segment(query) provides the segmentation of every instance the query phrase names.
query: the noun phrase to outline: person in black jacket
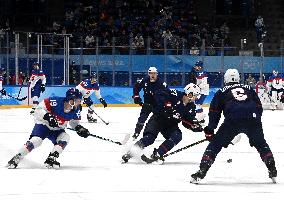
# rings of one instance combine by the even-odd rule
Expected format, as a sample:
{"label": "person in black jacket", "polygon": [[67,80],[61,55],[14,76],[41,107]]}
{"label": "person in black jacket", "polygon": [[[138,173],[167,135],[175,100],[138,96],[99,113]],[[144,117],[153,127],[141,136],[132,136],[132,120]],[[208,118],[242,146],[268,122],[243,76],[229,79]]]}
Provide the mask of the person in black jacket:
{"label": "person in black jacket", "polygon": [[[204,129],[205,137],[210,141],[202,157],[199,170],[195,173],[191,175],[191,182],[196,184],[205,177],[207,172],[214,162],[218,154],[223,147],[227,148],[233,138],[240,133],[245,133],[249,139],[250,145],[256,148],[262,160],[268,169],[270,178],[276,183],[277,170],[276,170],[274,158],[269,146],[264,138],[261,119],[262,113],[263,111],[261,102],[256,93],[250,86],[241,84],[239,83],[240,79],[240,75],[236,69],[228,69],[225,74],[224,77],[225,86],[216,92],[211,102],[209,110],[209,123]],[[216,129],[220,120],[223,111],[224,121],[219,128],[216,134],[214,136],[214,129]]]}
{"label": "person in black jacket", "polygon": [[[158,72],[156,68],[157,67],[150,67],[148,70],[148,76],[137,81],[137,82],[134,86],[133,90],[133,94],[132,98],[134,99],[134,104],[138,104],[143,107],[142,108],[140,112],[140,115],[136,124],[136,126],[135,131],[133,135],[133,139],[137,139],[144,126],[144,124],[148,117],[152,111],[152,105],[154,101],[153,96],[156,91],[161,90],[168,89],[167,84],[160,79],[158,77]],[[143,89],[144,93],[143,98],[144,96],[144,102],[142,102],[142,100],[139,94],[139,92]]]}
{"label": "person in black jacket", "polygon": [[123,162],[127,162],[132,157],[136,157],[139,152],[146,147],[154,143],[159,133],[161,133],[166,140],[156,149],[155,148],[151,158],[148,158],[144,155],[140,158],[147,163],[150,163],[156,161],[164,161],[162,156],[169,151],[175,146],[182,140],[182,133],[178,126],[179,123],[182,122],[183,126],[195,132],[201,132],[203,129],[195,118],[195,106],[194,101],[200,93],[200,89],[196,85],[191,83],[184,88],[184,93],[176,90],[161,90],[157,91],[154,95],[153,114],[148,121],[148,122],[143,133],[143,137],[133,145],[129,151],[124,155],[122,157]]}

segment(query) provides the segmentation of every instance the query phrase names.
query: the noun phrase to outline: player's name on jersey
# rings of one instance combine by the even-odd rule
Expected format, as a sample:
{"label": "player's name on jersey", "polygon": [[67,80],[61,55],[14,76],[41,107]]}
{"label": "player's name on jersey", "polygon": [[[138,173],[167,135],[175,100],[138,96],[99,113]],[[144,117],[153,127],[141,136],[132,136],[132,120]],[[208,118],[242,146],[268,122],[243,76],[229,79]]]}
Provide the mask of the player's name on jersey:
{"label": "player's name on jersey", "polygon": [[248,85],[238,84],[234,84],[232,85],[228,85],[220,89],[222,92],[225,92],[227,89],[240,86],[240,87],[244,87],[248,89],[252,88]]}

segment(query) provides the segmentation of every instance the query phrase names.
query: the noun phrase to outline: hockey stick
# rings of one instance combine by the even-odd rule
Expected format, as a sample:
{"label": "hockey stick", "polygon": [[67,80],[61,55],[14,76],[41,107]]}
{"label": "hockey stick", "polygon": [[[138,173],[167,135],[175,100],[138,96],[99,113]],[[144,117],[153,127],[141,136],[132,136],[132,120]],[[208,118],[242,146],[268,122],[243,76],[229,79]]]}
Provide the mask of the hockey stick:
{"label": "hockey stick", "polygon": [[181,148],[169,153],[163,155],[162,158],[164,158],[177,153],[184,150],[197,145],[209,140],[205,139],[201,139],[203,140],[200,140],[191,144]]}
{"label": "hockey stick", "polygon": [[107,122],[103,119],[93,110],[92,109],[93,112],[104,124],[109,125],[109,122]]}
{"label": "hockey stick", "polygon": [[26,99],[27,97],[27,96],[20,98],[12,96],[8,94],[5,95],[11,98],[15,99],[19,101],[22,101]]}
{"label": "hockey stick", "polygon": [[[96,135],[92,134],[88,134],[91,136],[99,139],[113,143],[120,145],[125,145],[127,142],[130,136],[130,134],[126,134],[124,140],[120,142],[111,140],[111,139],[106,138]],[[66,128],[69,130],[75,131],[75,130],[71,128]]]}
{"label": "hockey stick", "polygon": [[88,109],[89,109],[101,120],[104,124],[109,125],[109,122],[106,121],[99,116],[92,108],[88,107]]}
{"label": "hockey stick", "polygon": [[207,141],[207,139],[203,139],[201,140],[200,140],[184,147],[178,149],[172,152],[165,154],[162,156],[156,159],[149,158],[143,154],[141,157],[142,160],[148,164],[149,164],[155,161],[160,159],[161,160],[165,160],[163,159],[169,156],[177,153],[184,150],[197,145],[202,143],[206,141]]}

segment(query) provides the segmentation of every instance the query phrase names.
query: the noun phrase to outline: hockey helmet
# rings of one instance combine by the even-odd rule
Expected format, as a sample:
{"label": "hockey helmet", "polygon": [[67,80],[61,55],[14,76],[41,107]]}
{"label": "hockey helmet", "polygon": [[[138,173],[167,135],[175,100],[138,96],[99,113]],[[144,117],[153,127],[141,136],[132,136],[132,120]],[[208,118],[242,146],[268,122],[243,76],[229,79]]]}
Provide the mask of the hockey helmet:
{"label": "hockey helmet", "polygon": [[239,83],[240,79],[240,75],[237,69],[227,69],[227,70],[224,75],[224,82],[225,84],[234,83]]}
{"label": "hockey helmet", "polygon": [[150,82],[155,82],[157,79],[157,74],[158,72],[156,67],[150,67],[148,70],[148,74],[150,78]]}
{"label": "hockey helmet", "polygon": [[94,84],[96,82],[97,78],[97,74],[94,70],[93,72],[92,70],[90,78],[91,79],[91,83]]}
{"label": "hockey helmet", "polygon": [[195,67],[193,67],[195,71],[199,71],[203,69],[203,61],[197,61],[194,66]]}
{"label": "hockey helmet", "polygon": [[191,83],[187,85],[186,85],[184,89],[184,93],[191,99],[194,97],[198,97],[199,96],[201,92],[199,87],[196,85],[192,83]]}
{"label": "hockey helmet", "polygon": [[148,69],[148,73],[155,72],[153,73],[158,73],[157,68],[155,67],[151,67]]}
{"label": "hockey helmet", "polygon": [[273,75],[276,76],[278,75],[278,71],[274,70],[273,71]]}
{"label": "hockey helmet", "polygon": [[33,65],[34,70],[35,69],[39,69],[39,63],[38,62],[34,62]]}
{"label": "hockey helmet", "polygon": [[67,90],[65,100],[68,101],[78,99],[82,99],[82,94],[78,89],[74,88],[71,88]]}

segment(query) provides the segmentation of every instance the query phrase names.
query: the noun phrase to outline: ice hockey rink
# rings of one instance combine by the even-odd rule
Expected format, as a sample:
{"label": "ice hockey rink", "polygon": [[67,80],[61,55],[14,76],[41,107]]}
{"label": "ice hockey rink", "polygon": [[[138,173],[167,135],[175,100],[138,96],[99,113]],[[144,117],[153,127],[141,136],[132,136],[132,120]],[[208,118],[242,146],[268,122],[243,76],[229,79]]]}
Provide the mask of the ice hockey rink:
{"label": "ice hockey rink", "polygon": [[[138,160],[131,160],[126,164],[121,164],[121,156],[133,142],[129,141],[126,145],[122,146],[92,137],[84,138],[79,137],[74,131],[67,130],[71,137],[69,144],[58,160],[61,164],[61,168],[57,170],[53,169],[46,169],[43,164],[52,148],[52,143],[46,139],[40,147],[29,154],[19,165],[17,169],[7,169],[5,166],[8,161],[27,140],[33,127],[33,117],[29,115],[30,109],[22,108],[15,108],[11,109],[0,109],[0,172],[1,176],[0,183],[0,200],[60,200],[64,199],[69,200],[125,199],[131,199],[135,200],[142,199],[216,199],[220,200],[237,199],[253,199],[262,200],[282,199],[284,195],[283,175],[284,167],[284,123],[283,119],[284,111],[264,111],[263,118],[263,126],[266,139],[274,154],[278,171],[277,184],[273,184],[269,178],[267,170],[255,149],[250,147],[246,136],[242,134],[240,141],[234,145],[222,150],[205,178],[199,185],[190,184],[190,175],[198,170],[200,160],[208,142],[203,143],[167,157],[164,165],[145,164]],[[98,123],[90,124],[86,122],[86,108],[83,109],[82,120],[82,125],[88,128],[91,133],[117,141],[122,141],[126,134],[133,132],[140,108],[136,107],[109,107],[104,109],[100,107],[95,110],[101,117],[110,123],[106,125],[98,119]],[[173,150],[180,148],[204,138],[204,133],[194,133],[180,126],[183,132],[183,140]],[[163,137],[158,137],[157,141],[151,146],[145,149],[145,153],[148,154],[163,141]],[[232,159],[231,164],[226,161]]]}

